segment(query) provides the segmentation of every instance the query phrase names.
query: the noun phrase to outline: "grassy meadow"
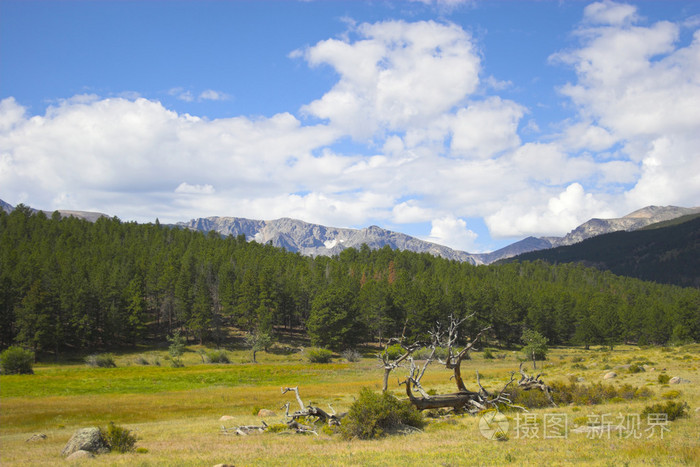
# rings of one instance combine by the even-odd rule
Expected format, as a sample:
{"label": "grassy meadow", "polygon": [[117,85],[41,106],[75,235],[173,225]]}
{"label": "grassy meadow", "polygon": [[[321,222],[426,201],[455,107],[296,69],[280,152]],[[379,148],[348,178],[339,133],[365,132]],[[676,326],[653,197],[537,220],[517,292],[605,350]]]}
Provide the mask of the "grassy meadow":
{"label": "grassy meadow", "polygon": [[[220,428],[261,422],[255,414],[262,408],[273,410],[277,415],[264,419],[270,424],[284,421],[282,406],[287,401],[296,409],[293,393],[281,394],[282,386],[299,386],[303,402],[325,408],[330,404],[337,412],[346,411],[363,386],[380,390],[382,374],[378,360],[369,354],[352,364],[337,356],[331,364],[309,364],[303,353],[258,353],[255,365],[249,351],[229,351],[230,364],[204,364],[197,347],[189,347],[183,358],[184,367],[171,367],[164,349],[115,354],[116,368],[91,368],[81,361],[34,365],[35,375],[0,375],[0,462],[2,466],[71,464],[60,456],[61,449],[78,427],[105,426],[112,421],[131,430],[140,437],[137,446],[143,452],[103,455],[74,464],[147,466],[168,465],[196,466],[223,463],[239,465],[549,465],[700,465],[700,350],[700,344],[679,347],[647,348],[620,346],[611,351],[606,348],[558,348],[550,350],[547,361],[537,363],[545,381],[578,381],[582,384],[600,383],[604,374],[614,370],[619,376],[604,383],[647,388],[653,393],[647,399],[611,400],[599,405],[571,405],[529,411],[532,426],[527,433],[518,429],[517,412],[507,412],[509,427],[506,441],[489,440],[480,435],[480,416],[459,415],[431,418],[423,433],[391,436],[373,441],[347,440],[319,432],[319,436],[265,433],[246,436],[223,435]],[[618,418],[640,414],[646,406],[670,400],[688,402],[690,416],[666,423],[662,439],[660,426],[650,431],[644,417],[634,436],[576,433],[571,430],[605,416],[615,424]],[[472,352],[472,359],[463,362],[462,374],[469,389],[477,389],[474,371],[478,370],[485,388],[499,390],[518,366],[518,353],[493,349],[494,359],[485,359],[483,352]],[[450,372],[433,363],[423,379],[423,387],[442,393],[455,391]],[[566,418],[568,429],[565,437],[544,437],[544,419],[548,416]],[[392,373],[390,389],[399,397],[406,396],[396,383],[407,371],[403,368]],[[659,383],[659,374],[681,377],[692,382],[675,385]],[[46,439],[27,441],[35,434],[46,434]],[[632,372],[636,362],[647,371]],[[225,414],[234,418],[222,422],[218,419]]]}

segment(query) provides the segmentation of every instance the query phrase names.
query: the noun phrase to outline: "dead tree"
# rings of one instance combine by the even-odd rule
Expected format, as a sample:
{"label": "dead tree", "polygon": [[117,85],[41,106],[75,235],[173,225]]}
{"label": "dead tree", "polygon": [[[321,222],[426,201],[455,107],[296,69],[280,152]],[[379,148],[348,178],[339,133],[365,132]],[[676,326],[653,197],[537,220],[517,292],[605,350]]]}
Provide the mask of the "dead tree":
{"label": "dead tree", "polygon": [[[378,354],[378,357],[381,362],[384,371],[382,391],[385,392],[388,390],[388,384],[390,373],[397,368],[405,364],[406,360],[410,358],[415,351],[425,346],[425,343],[419,341],[409,345],[404,345],[404,336],[400,338],[393,338],[388,340],[382,353]],[[392,360],[390,359],[388,350],[391,344],[398,343],[404,351],[401,355]]]}
{"label": "dead tree", "polygon": [[258,426],[254,425],[245,425],[227,428],[223,425],[221,427],[221,434],[228,435],[234,434],[236,435],[245,436],[253,432],[264,432],[269,427],[263,420],[262,425]]}
{"label": "dead tree", "polygon": [[541,379],[541,373],[537,374],[534,378],[526,373],[523,369],[523,363],[521,363],[519,369],[521,376],[518,386],[524,390],[538,389],[542,391],[545,395],[550,403],[553,407],[557,407],[557,404],[555,403],[551,394],[552,392],[552,388],[545,384]]}
{"label": "dead tree", "polygon": [[340,425],[340,421],[347,413],[336,414],[331,406],[332,413],[330,414],[322,409],[311,405],[305,406],[299,394],[298,387],[286,387],[282,389],[282,394],[289,392],[294,392],[300,409],[289,415],[289,403],[285,403],[285,415],[288,420],[287,425],[293,429],[302,429],[314,431],[310,427],[299,424],[298,419],[314,419],[313,424],[321,423],[331,425]]}
{"label": "dead tree", "polygon": [[[459,339],[459,327],[473,315],[460,319],[450,315],[448,326],[444,330],[438,322],[434,331],[430,333],[432,342],[427,346],[419,341],[410,346],[402,344],[405,353],[393,361],[384,360],[384,387],[386,391],[389,373],[403,362],[407,362],[409,366],[409,374],[400,385],[405,385],[408,399],[418,410],[450,408],[458,412],[476,413],[482,410],[504,406],[525,410],[525,408],[513,404],[507,391],[515,381],[515,372],[511,373],[510,380],[498,391],[488,391],[480,384],[480,374],[476,371],[476,382],[479,387],[478,391],[469,390],[464,383],[461,372],[461,364],[479,340],[491,327],[489,326],[482,328],[477,335],[459,350],[457,346]],[[436,360],[452,371],[457,391],[450,394],[430,395],[425,391],[420,382],[428,366]],[[545,391],[551,402],[551,395],[542,388],[547,387],[541,380],[537,379],[522,377],[519,385],[528,389],[537,387]],[[420,369],[416,364],[412,354],[421,347],[429,347],[432,350]],[[445,362],[435,357],[437,347],[444,347],[448,350]],[[418,392],[420,397],[415,396],[414,392]]]}

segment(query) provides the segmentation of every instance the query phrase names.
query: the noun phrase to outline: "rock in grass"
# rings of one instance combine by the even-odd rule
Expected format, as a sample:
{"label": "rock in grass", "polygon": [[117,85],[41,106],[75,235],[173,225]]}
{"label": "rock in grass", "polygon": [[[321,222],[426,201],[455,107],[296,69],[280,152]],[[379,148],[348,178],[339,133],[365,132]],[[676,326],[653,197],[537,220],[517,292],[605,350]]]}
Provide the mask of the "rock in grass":
{"label": "rock in grass", "polygon": [[93,453],[85,450],[79,450],[74,452],[65,459],[68,460],[74,460],[88,458],[94,458],[95,456]]}
{"label": "rock in grass", "polygon": [[611,372],[606,373],[603,377],[604,380],[616,378],[617,377],[617,373],[611,371]]}
{"label": "rock in grass", "polygon": [[220,417],[219,421],[224,421],[233,420],[234,418],[233,416],[225,415]]}
{"label": "rock in grass", "polygon": [[274,411],[266,409],[260,409],[260,410],[258,413],[258,417],[262,417],[260,418],[267,417],[272,417],[276,416],[276,413]]}
{"label": "rock in grass", "polygon": [[686,383],[690,383],[690,381],[677,376],[673,377],[669,380],[670,385],[671,384],[677,384]]}
{"label": "rock in grass", "polygon": [[97,427],[89,427],[80,429],[75,432],[61,452],[62,456],[69,456],[78,451],[87,451],[94,454],[108,453],[110,449],[102,435],[101,430]]}

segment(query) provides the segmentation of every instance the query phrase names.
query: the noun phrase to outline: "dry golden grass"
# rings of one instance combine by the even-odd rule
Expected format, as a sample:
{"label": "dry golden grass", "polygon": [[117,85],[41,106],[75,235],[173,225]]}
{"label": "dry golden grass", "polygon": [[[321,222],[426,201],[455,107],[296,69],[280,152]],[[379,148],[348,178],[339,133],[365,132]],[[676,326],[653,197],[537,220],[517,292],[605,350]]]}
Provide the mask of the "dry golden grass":
{"label": "dry golden grass", "polygon": [[[379,389],[381,371],[374,360],[368,359],[352,364],[335,364],[322,367],[309,376],[300,360],[275,357],[275,361],[258,366],[247,364],[242,366],[260,370],[260,380],[253,384],[204,387],[159,392],[69,395],[4,396],[14,384],[41,383],[42,376],[67,369],[62,367],[37,368],[37,374],[23,381],[1,376],[0,433],[0,466],[53,465],[62,462],[60,451],[75,430],[81,426],[104,425],[111,420],[134,431],[140,438],[137,447],[148,449],[146,453],[114,454],[103,455],[89,461],[89,465],[176,465],[189,466],[212,465],[225,462],[237,465],[451,465],[641,465],[700,465],[700,402],[700,359],[697,345],[669,350],[620,347],[611,352],[605,350],[555,349],[543,368],[545,380],[550,381],[579,377],[589,382],[600,382],[604,373],[631,361],[644,360],[653,363],[654,371],[628,374],[626,368],[615,369],[619,376],[612,383],[649,387],[654,393],[652,400],[610,403],[594,406],[571,406],[532,411],[541,420],[544,414],[566,414],[572,429],[574,420],[592,414],[635,414],[653,402],[665,401],[662,394],[671,390],[681,391],[678,399],[689,403],[692,416],[669,423],[663,439],[659,436],[622,439],[613,432],[610,438],[589,439],[586,434],[569,433],[565,439],[517,439],[513,430],[509,431],[510,438],[503,442],[487,440],[479,432],[479,417],[462,416],[431,420],[424,433],[391,437],[374,441],[345,441],[336,436],[258,434],[245,437],[220,435],[222,422],[226,427],[260,422],[252,413],[255,406],[278,411],[268,422],[279,422],[284,417],[279,407],[285,402],[295,402],[291,394],[281,395],[280,386],[300,386],[303,401],[325,407],[330,403],[338,411],[347,409],[362,386]],[[478,353],[463,365],[463,375],[468,387],[474,386],[474,370],[479,369],[484,387],[499,388],[518,364],[510,352],[505,359],[485,360]],[[424,377],[424,387],[442,392],[454,391],[449,372],[434,366]],[[661,385],[657,377],[664,367],[666,374],[692,380],[689,384]],[[201,366],[189,371],[221,371],[221,366]],[[33,433],[46,433],[47,440],[27,442]],[[403,394],[395,383],[400,371],[392,379],[393,393]],[[234,420],[219,422],[220,415],[232,415]],[[148,366],[130,369],[148,375]],[[101,372],[106,385],[111,370]],[[265,377],[273,378],[277,384],[266,384]],[[236,372],[236,364],[224,368]]]}

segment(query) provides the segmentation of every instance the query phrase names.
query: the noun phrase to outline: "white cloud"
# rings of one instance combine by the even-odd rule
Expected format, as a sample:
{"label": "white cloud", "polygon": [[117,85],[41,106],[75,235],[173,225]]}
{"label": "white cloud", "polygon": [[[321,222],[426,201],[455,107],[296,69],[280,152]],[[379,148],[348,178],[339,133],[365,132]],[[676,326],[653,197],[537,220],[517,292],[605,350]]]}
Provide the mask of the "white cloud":
{"label": "white cloud", "polygon": [[523,107],[511,101],[505,101],[497,97],[493,97],[481,102],[476,102],[458,111],[451,126],[452,132],[451,148],[453,155],[472,156],[479,158],[491,157],[502,151],[516,147],[520,144],[520,139],[517,133],[518,124],[524,113]]}
{"label": "white cloud", "polygon": [[168,90],[168,94],[175,97],[180,100],[187,102],[194,102],[194,97],[191,92],[180,87],[175,87]]}
{"label": "white cloud", "polygon": [[584,21],[597,24],[622,25],[631,22],[637,18],[636,11],[636,7],[628,4],[623,4],[605,0],[606,1],[593,3],[585,7],[584,12]]}
{"label": "white cloud", "polygon": [[214,194],[216,190],[215,190],[213,186],[208,184],[200,185],[191,185],[185,182],[183,182],[175,189],[175,193],[184,194],[188,194],[207,195]]}
{"label": "white cloud", "polygon": [[592,193],[586,193],[581,185],[577,183],[572,183],[562,192],[548,196],[544,193],[537,198],[547,198],[545,205],[538,199],[530,209],[523,207],[522,199],[512,204],[506,204],[494,214],[486,217],[486,221],[492,234],[496,236],[505,237],[536,235],[540,235],[543,231],[558,235],[564,235],[574,227],[593,217],[614,217],[615,212],[607,208],[605,202],[598,200]]}
{"label": "white cloud", "polygon": [[198,100],[201,101],[207,100],[216,101],[224,101],[230,99],[229,95],[220,91],[210,90],[212,89],[207,89],[199,94]]}
{"label": "white cloud", "polygon": [[448,245],[459,250],[468,251],[474,249],[477,234],[468,229],[465,220],[449,215],[437,219],[433,219],[430,235],[426,240],[443,245]]}
{"label": "white cloud", "polygon": [[[197,192],[212,196],[216,185],[216,196],[244,197],[293,192],[306,181],[304,174],[287,165],[290,158],[302,161],[313,159],[312,151],[335,140],[337,134],[323,126],[304,126],[290,113],[252,120],[242,117],[225,119],[205,120],[167,110],[160,103],[146,100],[103,99],[86,103],[67,101],[48,109],[43,116],[26,117],[11,99],[2,101],[0,121],[12,121],[0,134],[1,160],[0,183],[4,198],[13,193],[30,192],[33,205],[47,209],[83,209],[87,206],[100,206],[99,210],[122,216],[147,211],[148,200],[165,204],[166,213],[157,212],[162,205],[153,205],[150,217],[204,215],[192,206],[190,211],[180,212],[173,203],[177,196]],[[318,157],[323,164],[334,157]],[[58,199],[71,205],[56,205]],[[182,179],[199,181],[182,183]],[[216,207],[224,207],[226,203],[220,202]]]}
{"label": "white cloud", "polygon": [[303,55],[312,67],[324,64],[332,66],[340,75],[338,83],[321,98],[303,107],[305,113],[329,121],[358,139],[368,138],[384,130],[399,131],[429,122],[450,110],[476,89],[479,80],[480,60],[468,34],[456,25],[431,22],[408,23],[401,21],[388,21],[372,24],[361,24],[353,31],[360,37],[355,41],[332,39],[322,41],[304,51]]}
{"label": "white cloud", "polygon": [[[575,68],[578,82],[568,84],[560,89],[576,106],[580,119],[566,130],[565,145],[599,151],[618,143],[623,146],[617,165],[604,168],[608,177],[617,172],[625,183],[631,183],[630,176],[637,175],[635,186],[623,195],[619,202],[620,209],[632,210],[648,204],[664,204],[695,205],[700,197],[700,184],[697,177],[690,175],[700,173],[700,156],[698,130],[700,124],[700,31],[696,31],[689,46],[679,46],[680,26],[663,20],[646,26],[637,25],[641,21],[634,6],[607,1],[586,7],[586,23],[576,32],[582,41],[579,48],[556,54],[551,57]],[[629,170],[630,161],[638,165],[636,170]]]}
{"label": "white cloud", "polygon": [[25,113],[25,109],[16,102],[14,98],[10,97],[11,98],[4,99],[0,101],[0,131],[4,132],[10,130],[24,119]]}

